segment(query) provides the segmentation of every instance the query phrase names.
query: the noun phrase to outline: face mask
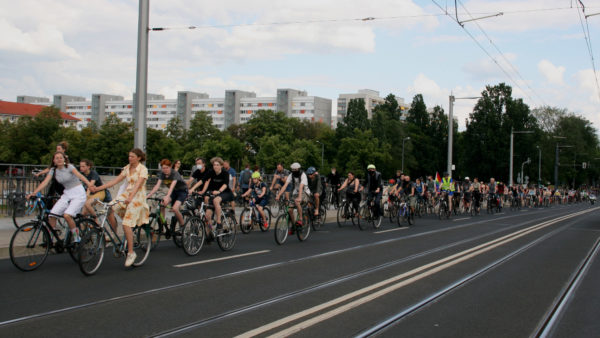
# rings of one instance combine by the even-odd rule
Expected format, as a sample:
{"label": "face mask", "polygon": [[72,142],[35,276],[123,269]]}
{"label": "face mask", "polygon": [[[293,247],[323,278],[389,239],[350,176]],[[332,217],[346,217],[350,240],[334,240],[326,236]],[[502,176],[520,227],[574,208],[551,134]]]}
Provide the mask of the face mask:
{"label": "face mask", "polygon": [[375,175],[375,171],[369,171],[369,173],[371,176]]}
{"label": "face mask", "polygon": [[199,165],[197,166],[199,170],[202,170],[203,168],[203,166],[201,165]]}
{"label": "face mask", "polygon": [[300,173],[301,175],[300,171],[293,171],[292,173],[293,177],[297,178],[300,177]]}

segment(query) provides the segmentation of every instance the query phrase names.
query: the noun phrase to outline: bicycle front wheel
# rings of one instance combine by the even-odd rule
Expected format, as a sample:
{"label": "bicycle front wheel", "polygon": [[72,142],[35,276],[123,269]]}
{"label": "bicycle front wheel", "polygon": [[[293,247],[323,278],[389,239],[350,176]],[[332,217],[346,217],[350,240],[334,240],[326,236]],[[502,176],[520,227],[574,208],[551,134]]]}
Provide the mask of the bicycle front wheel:
{"label": "bicycle front wheel", "polygon": [[222,251],[229,251],[234,247],[236,238],[236,222],[233,213],[228,212],[224,212],[221,216],[222,222],[222,229],[217,235],[217,242]]}
{"label": "bicycle front wheel", "polygon": [[240,215],[240,222],[239,220],[240,225],[240,229],[242,233],[247,234],[251,231],[253,226],[252,216],[252,209],[250,208],[244,208],[244,209]]}
{"label": "bicycle front wheel", "polygon": [[371,215],[368,207],[367,204],[364,204],[360,207],[359,212],[359,217],[357,221],[358,225],[358,226],[361,231],[366,229],[367,224],[365,223],[370,222],[371,222]]}
{"label": "bicycle front wheel", "polygon": [[132,266],[140,266],[144,264],[148,257],[152,246],[152,240],[150,228],[148,225],[137,226],[133,231],[133,249],[136,254],[136,258]]}
{"label": "bicycle front wheel", "polygon": [[204,230],[204,226],[202,221],[198,216],[195,216],[188,218],[182,230],[182,239],[183,249],[186,254],[190,256],[196,255],[201,249],[204,243],[205,234]]}
{"label": "bicycle front wheel", "polygon": [[297,237],[300,241],[304,241],[309,237],[311,225],[310,224],[310,217],[308,214],[308,210],[304,208],[302,217],[303,221],[303,222],[301,226],[296,225],[296,233]]}
{"label": "bicycle front wheel", "polygon": [[274,234],[276,243],[281,246],[286,240],[288,236],[289,231],[291,224],[290,225],[289,215],[283,213],[276,218],[275,225]]}
{"label": "bicycle front wheel", "polygon": [[11,261],[17,268],[23,271],[31,271],[36,269],[43,264],[47,256],[52,243],[47,229],[38,222],[29,222],[17,228],[11,239],[9,248]]}
{"label": "bicycle front wheel", "polygon": [[349,206],[343,205],[342,207],[338,208],[337,213],[337,223],[339,227],[342,227],[347,222],[348,218],[347,218],[349,211],[348,212]]}
{"label": "bicycle front wheel", "polygon": [[105,247],[103,231],[95,228],[94,229],[88,230],[81,240],[78,252],[78,263],[80,270],[84,275],[89,276],[95,274],[102,262],[104,255],[104,249]]}

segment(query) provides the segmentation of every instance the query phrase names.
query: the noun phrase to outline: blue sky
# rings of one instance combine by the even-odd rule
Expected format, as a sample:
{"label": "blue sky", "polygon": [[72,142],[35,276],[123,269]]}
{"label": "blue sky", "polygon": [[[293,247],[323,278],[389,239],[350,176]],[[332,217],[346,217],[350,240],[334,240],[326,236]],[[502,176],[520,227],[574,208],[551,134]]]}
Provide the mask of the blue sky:
{"label": "blue sky", "polygon": [[[259,96],[275,96],[275,89],[286,87],[305,90],[310,94],[335,100],[340,93],[351,93],[364,88],[378,90],[382,96],[392,93],[410,102],[415,94],[422,93],[429,108],[440,104],[447,112],[448,98],[451,92],[457,97],[479,96],[485,85],[505,82],[513,87],[513,96],[522,98],[532,109],[544,105],[567,109],[592,121],[600,129],[600,98],[582,26],[588,30],[594,57],[600,59],[600,15],[582,19],[577,1],[566,0],[496,1],[458,1],[459,21],[504,12],[501,16],[465,23],[463,29],[454,20],[454,1],[350,0],[341,1],[239,0],[208,1],[202,0],[151,0],[150,27],[199,26],[194,30],[176,29],[150,33],[149,91],[174,99],[178,90],[188,90],[208,93],[212,97],[223,97],[225,89],[253,90]],[[54,0],[0,0],[0,99],[14,101],[19,94],[50,97],[54,94],[71,94],[90,98],[92,93],[118,94],[130,99],[135,87],[135,72],[138,0]],[[461,129],[475,101],[458,99],[455,110]],[[584,0],[587,15],[600,12],[600,1]],[[468,34],[469,32],[491,56],[485,53]],[[368,17],[376,18],[368,21],[354,20]]]}

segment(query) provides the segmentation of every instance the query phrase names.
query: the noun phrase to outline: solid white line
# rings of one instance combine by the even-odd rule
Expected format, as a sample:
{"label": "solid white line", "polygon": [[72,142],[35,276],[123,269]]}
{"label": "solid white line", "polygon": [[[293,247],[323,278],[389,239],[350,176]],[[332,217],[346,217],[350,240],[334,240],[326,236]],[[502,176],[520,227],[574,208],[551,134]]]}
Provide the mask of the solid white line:
{"label": "solid white line", "polygon": [[[481,254],[531,233],[567,219],[581,215],[592,210],[585,210],[540,223],[531,227],[520,230],[488,242],[444,258],[374,284],[313,307],[262,326],[241,334],[235,337],[251,337],[261,334],[299,319],[339,304],[360,295],[367,294],[367,295],[341,306],[336,307],[329,311],[290,327],[274,334],[270,337],[283,337],[288,336],[308,327],[382,296],[395,290]],[[368,294],[367,293],[390,284],[393,284],[376,292]],[[403,281],[399,281],[408,277]]]}
{"label": "solid white line", "polygon": [[178,268],[209,263],[219,261],[227,260],[231,259],[236,258],[259,254],[266,253],[270,252],[270,250],[263,250],[261,251],[253,252],[242,254],[224,257],[213,259],[194,262],[175,265],[172,266]]}
{"label": "solid white line", "polygon": [[407,226],[403,227],[400,227],[392,229],[385,230],[381,231],[373,232],[374,234],[378,234],[390,232],[395,231],[409,229],[409,227],[405,227]]}
{"label": "solid white line", "polygon": [[470,217],[465,218],[453,219],[453,221],[457,221],[470,219]]}

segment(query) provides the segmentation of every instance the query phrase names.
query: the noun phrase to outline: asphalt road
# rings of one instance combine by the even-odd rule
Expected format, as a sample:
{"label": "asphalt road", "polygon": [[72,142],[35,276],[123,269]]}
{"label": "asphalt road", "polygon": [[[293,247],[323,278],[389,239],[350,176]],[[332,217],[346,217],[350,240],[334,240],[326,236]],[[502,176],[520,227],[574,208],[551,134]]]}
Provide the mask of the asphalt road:
{"label": "asphalt road", "polygon": [[459,216],[443,221],[430,217],[419,219],[411,228],[400,228],[385,221],[381,228],[362,231],[352,225],[341,228],[334,222],[326,224],[321,231],[313,232],[305,243],[291,236],[283,246],[276,245],[272,231],[238,234],[235,249],[223,253],[216,244],[205,246],[196,257],[188,257],[170,241],[162,241],[143,267],[126,270],[123,258],[114,259],[109,250],[97,275],[85,278],[67,254],[52,255],[38,270],[26,273],[17,270],[8,259],[0,260],[2,291],[0,298],[0,337],[97,336],[125,337],[164,336],[217,337],[256,336],[342,337],[379,335],[386,337],[600,337],[600,287],[600,262],[598,244],[600,236],[600,208],[584,204],[542,208],[471,217]]}

